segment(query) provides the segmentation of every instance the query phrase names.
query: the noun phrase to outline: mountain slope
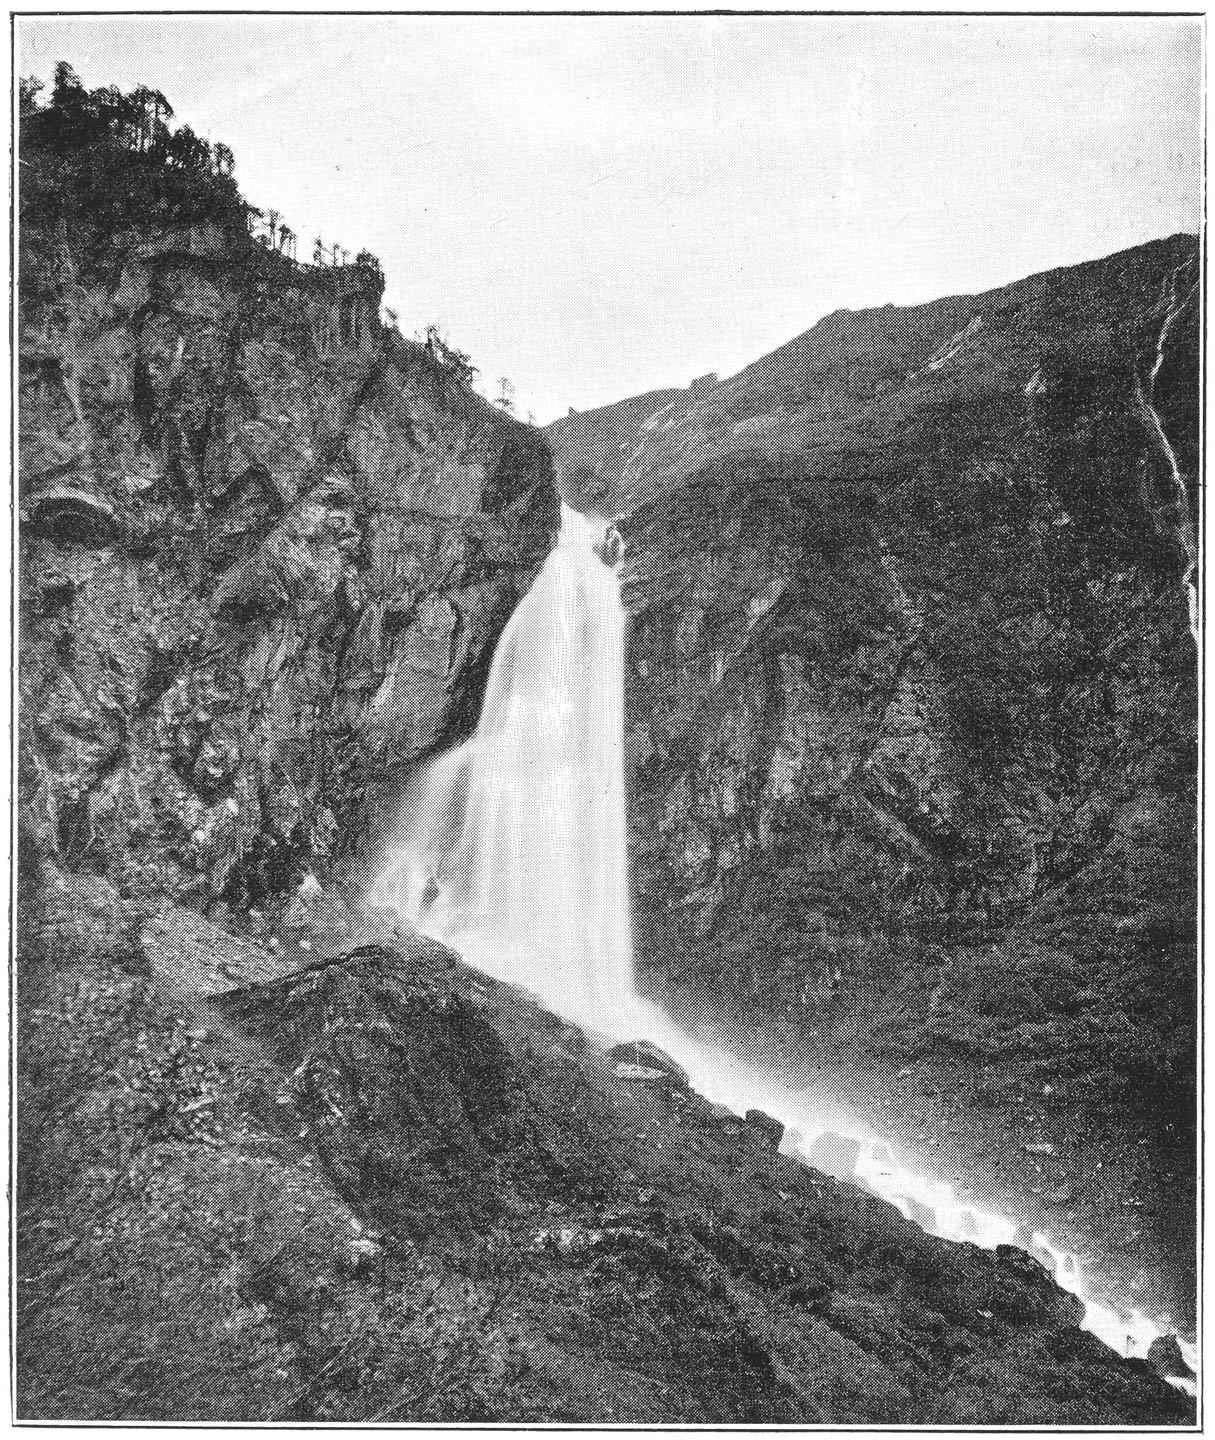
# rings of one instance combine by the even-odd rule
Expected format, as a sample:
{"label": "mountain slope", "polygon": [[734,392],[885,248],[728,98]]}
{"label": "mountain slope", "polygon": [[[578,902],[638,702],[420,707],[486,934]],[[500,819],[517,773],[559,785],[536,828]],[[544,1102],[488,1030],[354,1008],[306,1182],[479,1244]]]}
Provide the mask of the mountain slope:
{"label": "mountain slope", "polygon": [[1032,1258],[1007,1246],[993,1253],[928,1237],[885,1203],[777,1153],[770,1124],[729,1114],[689,1091],[678,1075],[621,1061],[517,992],[461,965],[451,952],[345,911],[333,896],[318,898],[302,928],[321,958],[294,972],[241,984],[240,976],[274,970],[274,957],[187,912],[170,912],[144,931],[132,953],[48,974],[24,1012],[24,1185],[19,1225],[18,1414],[37,1419],[729,1423],[1185,1423],[1193,1406],[1141,1360],[1124,1361],[1076,1326],[1081,1309]]}
{"label": "mountain slope", "polygon": [[[1122,1146],[1132,1209],[1106,1206],[1098,1227],[1114,1246],[1160,1231],[1165,1251],[1193,1250],[1196,703],[1187,588],[1197,523],[1198,253],[1192,238],[1178,235],[1107,259],[1033,278],[981,296],[830,316],[780,350],[721,383],[569,417],[548,428],[564,484],[621,517],[630,623],[628,686],[631,823],[639,963],[681,1003],[733,1011],[748,1030],[761,1023],[791,1050],[882,1073],[870,1092],[896,1086],[896,1070],[921,1067],[932,1094],[957,1093],[935,1122],[958,1131],[957,1163],[975,1161],[973,1117],[993,1114],[1012,1170],[1021,1144],[1049,1134],[1057,1152],[1034,1181],[1044,1193],[1082,1189],[1105,1146]],[[1056,1206],[1053,1220],[1064,1229],[1079,1217]]]}

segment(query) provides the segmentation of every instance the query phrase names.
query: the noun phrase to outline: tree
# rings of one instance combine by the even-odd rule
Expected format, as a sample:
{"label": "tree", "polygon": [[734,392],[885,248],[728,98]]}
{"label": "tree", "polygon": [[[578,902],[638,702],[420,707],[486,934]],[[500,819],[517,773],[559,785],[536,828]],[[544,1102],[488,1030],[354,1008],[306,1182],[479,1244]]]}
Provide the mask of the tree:
{"label": "tree", "polygon": [[86,93],[82,83],[71,65],[65,61],[60,61],[55,65],[53,87],[51,104],[56,108],[66,110],[83,107]]}
{"label": "tree", "polygon": [[515,388],[508,378],[502,376],[499,381],[499,393],[494,402],[506,413],[513,414],[514,410],[514,400]]}
{"label": "tree", "polygon": [[120,138],[123,144],[139,151],[145,127],[143,112],[131,94],[120,95],[116,107],[116,117]]}
{"label": "tree", "polygon": [[44,90],[44,83],[34,75],[20,78],[20,113],[23,117],[39,108],[37,96]]}
{"label": "tree", "polygon": [[125,143],[128,139],[132,109],[128,98],[115,85],[94,90],[90,97],[93,105],[107,132],[114,135]]}
{"label": "tree", "polygon": [[169,137],[166,148],[167,158],[180,169],[202,171],[212,169],[212,159],[210,145],[195,133],[189,125],[183,125]]}
{"label": "tree", "polygon": [[314,241],[313,264],[319,267],[325,264],[325,247],[322,238],[318,236]]}
{"label": "tree", "polygon": [[272,208],[265,212],[269,233],[270,248],[277,248],[277,240],[281,213]]}
{"label": "tree", "polygon": [[173,134],[165,120],[174,112],[163,94],[140,85],[127,94],[112,85],[86,91],[70,65],[65,61],[56,67],[52,103],[39,103],[39,86],[32,79],[23,86],[22,140],[71,162],[35,199],[29,188],[23,197],[24,207],[60,217],[86,217],[89,227],[124,226],[155,213],[157,222],[195,224],[205,220],[239,224],[246,209],[230,175],[218,172],[229,167],[231,151],[212,152],[210,144],[185,125]]}
{"label": "tree", "polygon": [[173,108],[162,93],[157,90],[146,91],[152,110],[153,126],[163,125],[176,114]]}
{"label": "tree", "polygon": [[225,176],[233,174],[234,169],[234,155],[230,148],[223,142],[217,142],[214,148],[214,154],[215,166],[218,173]]}
{"label": "tree", "polygon": [[468,354],[451,345],[444,339],[438,326],[433,323],[426,328],[425,337],[426,349],[442,369],[454,377],[457,384],[469,386],[478,372]]}
{"label": "tree", "polygon": [[55,68],[51,103],[47,117],[49,124],[48,136],[53,147],[61,153],[89,144],[105,131],[98,110],[73,69],[66,61],[59,61]]}
{"label": "tree", "polygon": [[[142,151],[157,147],[172,155],[171,142],[176,137],[171,137],[167,123],[176,114],[163,93],[141,84],[131,93],[142,114],[142,124],[143,140],[140,146]],[[188,127],[181,127],[187,134],[187,141],[184,147],[179,144],[179,150],[190,148],[189,141],[198,139]],[[186,159],[187,166],[196,162]]]}
{"label": "tree", "polygon": [[152,92],[147,86],[140,84],[129,95],[132,108],[133,139],[137,149],[142,153],[147,151],[158,138],[155,131]]}

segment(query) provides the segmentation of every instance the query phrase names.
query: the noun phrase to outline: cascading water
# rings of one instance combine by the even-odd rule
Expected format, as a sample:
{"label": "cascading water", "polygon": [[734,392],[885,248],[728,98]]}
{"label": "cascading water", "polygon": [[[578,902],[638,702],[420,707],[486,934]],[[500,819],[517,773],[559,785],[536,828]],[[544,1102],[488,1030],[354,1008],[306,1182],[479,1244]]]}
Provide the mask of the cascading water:
{"label": "cascading water", "polygon": [[[702,1094],[739,1112],[758,1107],[785,1122],[785,1150],[820,1166],[824,1152],[847,1158],[837,1173],[864,1186],[931,1233],[988,1247],[1019,1243],[1052,1269],[1059,1284],[1085,1302],[1085,1326],[1122,1354],[1141,1355],[1165,1329],[1137,1309],[1119,1309],[1096,1299],[1076,1258],[897,1157],[894,1148],[833,1097],[790,1082],[747,1061],[729,1045],[690,1031],[635,992],[632,969],[623,757],[624,618],[607,523],[563,507],[562,533],[537,580],[508,623],[494,656],[481,720],[471,740],[430,764],[407,793],[408,826],[368,898],[402,913],[417,929],[456,948],[468,962],[501,979],[530,990],[555,1011],[614,1039],[649,1038],[678,1060]],[[1197,1351],[1182,1341],[1186,1361],[1195,1368]]]}
{"label": "cascading water", "polygon": [[410,827],[370,898],[399,910],[420,930],[453,946],[469,961],[497,977],[529,988],[557,1011],[600,1030],[632,992],[623,752],[624,620],[617,579],[608,562],[606,524],[563,506],[561,536],[536,581],[507,624],[494,656],[480,724],[471,740],[433,763],[406,796]]}
{"label": "cascading water", "polygon": [[1190,262],[1186,262],[1170,275],[1162,302],[1165,313],[1156,346],[1156,353],[1146,386],[1140,378],[1135,381],[1139,403],[1168,471],[1172,491],[1176,533],[1186,561],[1181,582],[1187,597],[1191,635],[1196,646],[1200,647],[1200,623],[1196,579],[1198,571],[1198,550],[1187,483],[1155,402],[1158,376],[1164,363],[1171,328],[1199,292],[1199,281],[1195,279],[1185,296],[1178,296],[1180,276]]}

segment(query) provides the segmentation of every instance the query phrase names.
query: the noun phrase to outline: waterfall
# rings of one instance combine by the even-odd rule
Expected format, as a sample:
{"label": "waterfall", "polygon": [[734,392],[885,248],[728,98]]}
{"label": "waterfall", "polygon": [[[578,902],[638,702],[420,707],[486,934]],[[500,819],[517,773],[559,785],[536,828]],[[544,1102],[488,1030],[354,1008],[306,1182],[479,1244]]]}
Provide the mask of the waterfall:
{"label": "waterfall", "polygon": [[1200,625],[1197,589],[1198,553],[1187,483],[1155,403],[1157,378],[1164,363],[1169,335],[1173,325],[1199,291],[1197,279],[1183,299],[1178,297],[1178,282],[1185,263],[1169,276],[1167,295],[1161,299],[1165,313],[1157,341],[1155,357],[1146,386],[1140,378],[1136,378],[1136,393],[1140,406],[1168,472],[1173,493],[1177,539],[1186,560],[1181,582],[1187,598],[1191,636],[1196,646],[1201,649]]}
{"label": "waterfall", "polygon": [[619,542],[606,523],[563,506],[560,539],[501,636],[492,663],[482,715],[473,738],[428,766],[405,795],[408,828],[369,897],[404,914],[418,929],[454,947],[471,963],[500,979],[527,987],[552,1008],[595,1029],[606,1029],[632,994],[623,750],[624,617],[613,565]]}
{"label": "waterfall", "polygon": [[[1143,1356],[1152,1340],[1169,1330],[1133,1306],[1115,1305],[1098,1296],[1076,1257],[937,1177],[845,1107],[834,1093],[750,1062],[730,1042],[702,1029],[695,1032],[635,993],[632,966],[623,754],[624,617],[614,562],[621,545],[608,523],[563,507],[560,539],[502,634],[493,660],[480,724],[469,741],[432,762],[405,793],[406,827],[367,898],[404,915],[420,931],[453,947],[472,965],[535,994],[552,1010],[614,1040],[648,1038],[680,1062],[699,1092],[739,1113],[755,1107],[780,1119],[787,1128],[782,1150],[870,1190],[930,1233],[991,1248],[1019,1243],[1052,1271],[1058,1284],[1085,1302],[1085,1326],[1122,1353]],[[1197,1367],[1197,1351],[1182,1341],[1187,1362]],[[1173,1381],[1193,1393],[1192,1382]]]}

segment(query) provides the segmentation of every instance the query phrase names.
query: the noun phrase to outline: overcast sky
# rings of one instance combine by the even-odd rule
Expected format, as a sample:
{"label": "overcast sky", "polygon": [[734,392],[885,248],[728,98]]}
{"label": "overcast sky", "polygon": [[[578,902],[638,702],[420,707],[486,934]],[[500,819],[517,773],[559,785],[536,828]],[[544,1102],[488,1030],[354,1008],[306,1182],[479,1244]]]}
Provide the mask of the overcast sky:
{"label": "overcast sky", "polygon": [[503,374],[515,382],[519,412],[544,420],[713,371],[730,374],[838,308],[914,302],[982,289],[1052,266],[1085,260],[1199,224],[1201,196],[1201,34],[1198,20],[768,17],[173,17],[18,20],[18,71],[48,78],[57,59],[70,60],[87,86],[147,84],[166,93],[181,122],[233,149],[246,198],[281,211],[310,258],[314,236],[379,254],[388,277],[386,298],[407,334],[435,321],[482,370],[485,391]]}

